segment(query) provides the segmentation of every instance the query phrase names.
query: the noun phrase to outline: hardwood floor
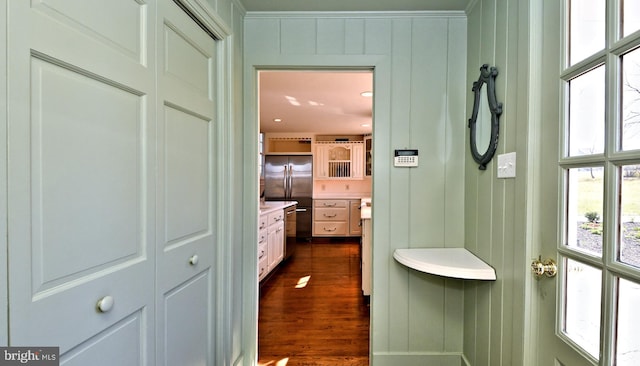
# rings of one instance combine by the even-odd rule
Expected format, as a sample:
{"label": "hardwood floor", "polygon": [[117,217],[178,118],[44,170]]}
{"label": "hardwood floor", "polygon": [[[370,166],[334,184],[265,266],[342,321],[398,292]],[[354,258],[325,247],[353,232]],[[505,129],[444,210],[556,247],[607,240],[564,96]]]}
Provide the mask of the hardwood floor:
{"label": "hardwood floor", "polygon": [[321,366],[328,365],[363,366],[369,364],[369,327],[370,311],[361,291],[360,257],[359,238],[336,242],[315,240],[311,243],[300,243],[294,256],[266,281],[260,290],[258,334],[259,365],[288,366]]}

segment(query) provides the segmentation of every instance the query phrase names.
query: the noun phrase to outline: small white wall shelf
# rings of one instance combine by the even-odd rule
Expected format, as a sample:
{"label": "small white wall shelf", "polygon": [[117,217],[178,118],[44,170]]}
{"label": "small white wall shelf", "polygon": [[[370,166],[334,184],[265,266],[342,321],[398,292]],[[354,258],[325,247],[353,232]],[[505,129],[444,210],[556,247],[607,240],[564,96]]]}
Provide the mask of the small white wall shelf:
{"label": "small white wall shelf", "polygon": [[447,277],[463,279],[484,280],[496,280],[496,274],[493,268],[465,248],[412,248],[410,249],[396,249],[393,256],[400,263],[410,268],[427,273]]}

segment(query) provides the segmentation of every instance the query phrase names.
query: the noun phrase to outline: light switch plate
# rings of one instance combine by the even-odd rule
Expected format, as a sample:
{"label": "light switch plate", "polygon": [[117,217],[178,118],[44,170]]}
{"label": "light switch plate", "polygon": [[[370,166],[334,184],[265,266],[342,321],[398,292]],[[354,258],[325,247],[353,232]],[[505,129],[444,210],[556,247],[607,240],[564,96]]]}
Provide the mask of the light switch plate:
{"label": "light switch plate", "polygon": [[515,178],[516,174],[516,155],[515,151],[510,153],[498,155],[497,160],[498,164],[497,169],[497,178]]}

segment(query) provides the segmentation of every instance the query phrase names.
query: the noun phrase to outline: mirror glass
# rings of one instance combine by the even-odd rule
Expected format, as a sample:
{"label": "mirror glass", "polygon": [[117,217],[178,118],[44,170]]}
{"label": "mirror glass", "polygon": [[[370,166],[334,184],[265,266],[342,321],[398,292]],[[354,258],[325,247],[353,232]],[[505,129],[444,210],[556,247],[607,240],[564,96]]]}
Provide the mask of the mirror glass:
{"label": "mirror glass", "polygon": [[484,83],[480,90],[480,100],[478,113],[476,123],[476,131],[475,142],[478,151],[483,152],[488,150],[491,137],[491,110],[490,112],[487,96],[487,88]]}

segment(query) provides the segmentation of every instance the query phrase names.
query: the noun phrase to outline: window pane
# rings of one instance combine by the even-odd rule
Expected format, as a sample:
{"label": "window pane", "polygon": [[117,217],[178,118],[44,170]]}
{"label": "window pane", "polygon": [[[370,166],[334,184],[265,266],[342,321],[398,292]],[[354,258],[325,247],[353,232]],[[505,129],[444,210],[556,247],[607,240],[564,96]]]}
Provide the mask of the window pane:
{"label": "window pane", "polygon": [[602,167],[573,168],[568,171],[567,197],[566,244],[567,246],[601,256],[602,252],[603,202],[603,188],[604,190],[603,177],[604,170]]}
{"label": "window pane", "polygon": [[627,150],[640,149],[640,47],[622,56],[622,110],[621,115],[622,121],[622,149]]}
{"label": "window pane", "polygon": [[605,86],[605,69],[603,65],[574,79],[569,82],[569,156],[575,156],[604,153]]}
{"label": "window pane", "polygon": [[640,365],[640,337],[638,337],[638,326],[640,323],[640,314],[637,309],[640,309],[640,285],[636,283],[623,279],[619,279],[618,284],[618,309],[617,330],[616,361],[615,365],[620,366],[635,366]]}
{"label": "window pane", "polygon": [[623,35],[626,36],[640,29],[640,0],[622,0],[622,11]]}
{"label": "window pane", "polygon": [[582,263],[571,259],[566,260],[565,282],[566,286],[565,290],[564,327],[563,331],[569,338],[595,358],[599,357],[600,314],[601,308],[601,271],[588,265]]}
{"label": "window pane", "polygon": [[605,34],[606,0],[573,0],[569,2],[570,21],[569,50],[569,62],[572,65],[605,48]]}
{"label": "window pane", "polygon": [[635,266],[640,268],[640,165],[629,165],[620,167],[620,217],[619,238],[620,242],[618,248],[619,260],[624,263]]}

